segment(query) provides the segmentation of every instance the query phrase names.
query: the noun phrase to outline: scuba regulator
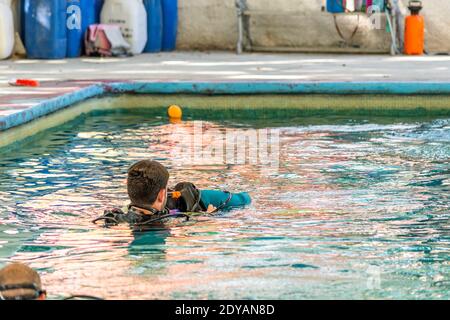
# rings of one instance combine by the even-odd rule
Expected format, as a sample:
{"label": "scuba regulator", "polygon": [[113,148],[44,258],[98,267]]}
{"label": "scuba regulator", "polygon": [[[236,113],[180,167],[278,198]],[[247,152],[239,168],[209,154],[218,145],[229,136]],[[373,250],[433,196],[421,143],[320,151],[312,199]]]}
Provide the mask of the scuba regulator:
{"label": "scuba regulator", "polygon": [[187,182],[181,182],[176,185],[174,189],[168,192],[167,208],[171,210],[177,210],[181,212],[199,212],[207,210],[201,205],[201,192],[193,183]]}

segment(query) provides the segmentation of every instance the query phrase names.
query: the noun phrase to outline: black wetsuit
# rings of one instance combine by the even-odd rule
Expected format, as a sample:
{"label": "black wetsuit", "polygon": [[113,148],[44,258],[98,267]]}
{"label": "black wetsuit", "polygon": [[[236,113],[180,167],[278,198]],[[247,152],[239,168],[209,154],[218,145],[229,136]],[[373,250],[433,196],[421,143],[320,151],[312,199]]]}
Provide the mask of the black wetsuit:
{"label": "black wetsuit", "polygon": [[[190,217],[185,214],[181,213],[171,213],[167,208],[161,211],[151,208],[141,209],[138,207],[130,205],[127,212],[125,212],[119,209],[106,210],[102,216],[92,221],[95,223],[99,221],[104,221],[105,226],[117,225],[121,223],[127,223],[131,225],[137,226],[141,226],[150,225],[157,222],[164,222],[172,218],[177,218],[184,217],[187,221]],[[145,214],[143,210],[152,212],[150,214]]]}

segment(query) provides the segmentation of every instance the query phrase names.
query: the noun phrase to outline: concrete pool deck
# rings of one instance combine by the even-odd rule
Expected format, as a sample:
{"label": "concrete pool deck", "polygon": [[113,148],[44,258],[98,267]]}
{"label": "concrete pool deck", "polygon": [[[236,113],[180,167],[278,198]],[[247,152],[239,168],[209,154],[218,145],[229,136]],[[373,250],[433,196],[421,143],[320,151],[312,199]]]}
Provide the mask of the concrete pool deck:
{"label": "concrete pool deck", "polygon": [[[334,93],[338,90],[346,90],[351,93],[353,87],[362,92],[382,93],[391,89],[396,93],[414,93],[423,87],[427,93],[450,93],[450,56],[432,56],[414,57],[378,55],[285,54],[271,54],[251,53],[237,55],[232,52],[173,52],[175,53],[146,54],[128,58],[85,58],[58,60],[28,60],[24,59],[0,61],[0,131],[26,122],[42,114],[28,111],[44,102],[87,88],[77,100],[84,99],[104,93],[108,88],[94,85],[115,82],[146,82],[142,93],[157,93],[164,87],[168,93],[177,92],[184,83],[212,83],[216,85],[227,84],[222,90],[242,90],[243,86],[247,93],[259,90],[265,93],[271,91],[289,93]],[[13,87],[7,83],[12,78],[29,78],[41,81],[41,86],[37,88]],[[206,85],[202,88],[204,93],[211,92],[211,88]],[[51,105],[45,113],[59,109]],[[119,92],[124,91],[123,86],[114,88]],[[156,84],[156,88],[149,88],[149,84]],[[291,88],[283,92],[283,85]],[[168,83],[172,85],[171,89],[163,85]],[[60,98],[56,104],[62,104]],[[69,98],[64,103],[69,104]]]}

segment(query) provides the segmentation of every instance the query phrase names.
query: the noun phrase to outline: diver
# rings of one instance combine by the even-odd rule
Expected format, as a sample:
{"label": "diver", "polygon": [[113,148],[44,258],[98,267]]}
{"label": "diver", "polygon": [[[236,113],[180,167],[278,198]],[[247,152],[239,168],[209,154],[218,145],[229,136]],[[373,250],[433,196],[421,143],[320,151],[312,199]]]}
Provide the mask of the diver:
{"label": "diver", "polygon": [[[31,268],[21,263],[12,263],[0,270],[0,300],[47,300],[47,292],[43,289],[41,279],[38,273]],[[74,295],[67,297],[61,299],[65,300],[102,300],[104,299],[89,295]]]}
{"label": "diver", "polygon": [[102,216],[92,222],[104,221],[105,226],[116,225],[120,223],[125,222],[135,226],[147,226],[159,222],[164,222],[172,218],[184,218],[188,221],[190,216],[194,213],[211,215],[219,211],[247,205],[251,203],[251,199],[248,193],[231,193],[227,191],[209,190],[199,190],[193,183],[187,182],[178,183],[173,190],[168,188],[169,173],[163,165],[156,161],[146,160],[142,160],[131,166],[128,171],[127,184],[127,190],[130,202],[125,212],[119,209],[106,210]]}
{"label": "diver", "polygon": [[41,280],[39,274],[34,270],[25,265],[18,263],[13,263],[0,270],[0,300],[45,300],[47,296],[46,291],[43,290]]}

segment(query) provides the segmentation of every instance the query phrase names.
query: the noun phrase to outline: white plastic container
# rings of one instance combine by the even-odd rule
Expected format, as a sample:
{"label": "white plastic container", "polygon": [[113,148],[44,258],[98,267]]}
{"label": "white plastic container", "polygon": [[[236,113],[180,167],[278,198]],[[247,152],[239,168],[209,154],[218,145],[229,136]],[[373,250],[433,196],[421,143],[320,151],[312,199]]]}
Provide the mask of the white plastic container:
{"label": "white plastic container", "polygon": [[0,3],[3,3],[10,7],[12,6],[12,1],[14,0],[0,0]]}
{"label": "white plastic container", "polygon": [[132,54],[139,54],[143,52],[147,41],[147,15],[143,0],[105,0],[101,14],[101,24],[114,24],[119,25],[124,38],[131,46]]}
{"label": "white plastic container", "polygon": [[347,0],[345,5],[346,9],[350,12],[354,12],[355,10],[355,0]]}
{"label": "white plastic container", "polygon": [[10,6],[11,4],[11,0],[0,0],[0,60],[8,58],[12,53],[14,46],[14,29],[13,14]]}

